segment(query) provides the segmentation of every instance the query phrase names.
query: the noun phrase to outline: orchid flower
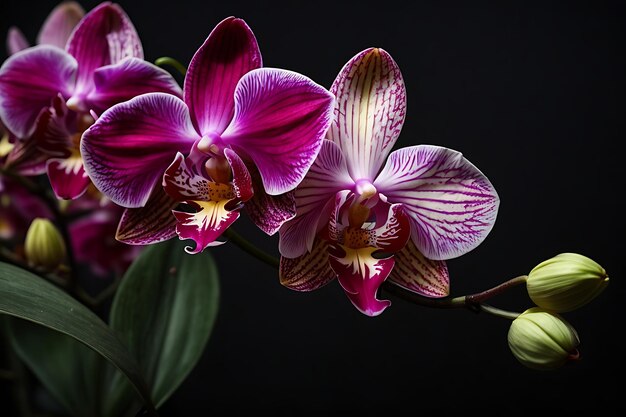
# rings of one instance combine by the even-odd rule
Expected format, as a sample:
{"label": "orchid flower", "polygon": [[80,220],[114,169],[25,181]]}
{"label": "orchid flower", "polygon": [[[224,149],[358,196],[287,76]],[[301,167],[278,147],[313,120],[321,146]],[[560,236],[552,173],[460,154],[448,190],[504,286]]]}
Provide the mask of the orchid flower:
{"label": "orchid flower", "polygon": [[[36,140],[26,141],[19,141],[12,132],[5,131],[0,144],[0,159],[5,167],[10,169],[14,172],[23,175],[39,175],[46,172],[46,165],[47,155],[39,151],[36,147]],[[78,3],[71,1],[64,1],[58,5],[51,11],[41,28],[37,37],[37,44],[51,45],[64,48],[73,30],[86,13]],[[11,27],[8,32],[6,43],[9,55],[22,51],[31,45],[18,27]],[[4,131],[4,127],[0,120],[0,131]]]}
{"label": "orchid flower", "polygon": [[337,278],[351,302],[364,314],[374,316],[380,314],[391,302],[377,299],[377,290],[388,277],[393,283],[427,297],[441,297],[449,294],[449,277],[445,260],[460,256],[478,246],[490,231],[495,221],[499,202],[497,193],[487,178],[457,151],[437,146],[423,145],[402,148],[389,154],[400,133],[406,113],[406,96],[404,82],[398,67],[389,54],[381,49],[368,49],[358,54],[344,66],[331,88],[336,97],[333,122],[317,159],[295,193],[297,215],[280,228],[281,282],[287,287],[301,291],[314,290]]}
{"label": "orchid flower", "polygon": [[[37,44],[52,45],[60,48],[64,48],[72,32],[75,27],[83,17],[85,13],[83,9],[77,2],[71,1],[63,1],[54,8],[47,17],[38,34],[37,39]],[[6,44],[9,55],[12,55],[31,46],[28,41],[20,29],[16,27],[11,27],[8,32]]]}
{"label": "orchid flower", "polygon": [[90,181],[84,169],[79,147],[81,135],[97,115],[113,105],[143,93],[157,91],[180,95],[180,88],[167,72],[143,60],[142,47],[137,33],[130,20],[120,6],[106,2],[101,4],[86,15],[72,32],[65,50],[49,45],[41,45],[26,49],[9,57],[0,69],[0,118],[11,132],[25,141],[22,159],[27,159],[34,147],[46,155],[47,163],[46,169],[53,189],[59,198],[74,199],[86,191]]}
{"label": "orchid flower", "polygon": [[81,146],[86,168],[96,187],[117,204],[128,208],[120,221],[117,239],[130,244],[148,244],[170,239],[178,234],[181,239],[193,239],[196,248],[186,247],[187,252],[198,253],[207,247],[223,243],[218,238],[239,216],[244,202],[251,219],[268,234],[276,232],[282,223],[296,214],[291,192],[302,179],[318,153],[331,117],[333,98],[329,92],[303,75],[281,69],[261,68],[261,56],[254,34],[243,20],[230,17],[218,24],[192,58],[184,83],[183,100],[171,95],[156,93],[143,95],[110,108],[84,133]]}

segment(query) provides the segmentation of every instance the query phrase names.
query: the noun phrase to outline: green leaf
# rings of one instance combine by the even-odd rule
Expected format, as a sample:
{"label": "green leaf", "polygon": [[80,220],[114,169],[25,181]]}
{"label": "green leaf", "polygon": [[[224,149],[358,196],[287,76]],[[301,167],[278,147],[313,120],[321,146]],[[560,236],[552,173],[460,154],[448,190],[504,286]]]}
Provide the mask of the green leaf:
{"label": "green leaf", "polygon": [[36,323],[70,336],[100,354],[126,375],[142,398],[145,406],[150,410],[154,410],[154,406],[151,400],[150,392],[142,376],[140,367],[124,345],[105,323],[91,311],[64,292],[43,279],[29,272],[9,264],[0,262],[0,312]]}
{"label": "green leaf", "polygon": [[13,347],[19,356],[29,367],[50,393],[74,416],[92,417],[101,415],[99,408],[101,393],[100,385],[103,372],[107,364],[103,357],[76,340],[64,334],[24,320],[12,319],[9,326],[9,336]]}
{"label": "green leaf", "polygon": [[219,292],[217,267],[209,253],[190,255],[183,251],[184,244],[176,238],[166,242],[148,247],[131,266],[124,277],[114,299],[111,312],[110,324],[137,359],[147,380],[152,388],[152,398],[158,408],[174,392],[198,362],[204,350],[217,315]]}

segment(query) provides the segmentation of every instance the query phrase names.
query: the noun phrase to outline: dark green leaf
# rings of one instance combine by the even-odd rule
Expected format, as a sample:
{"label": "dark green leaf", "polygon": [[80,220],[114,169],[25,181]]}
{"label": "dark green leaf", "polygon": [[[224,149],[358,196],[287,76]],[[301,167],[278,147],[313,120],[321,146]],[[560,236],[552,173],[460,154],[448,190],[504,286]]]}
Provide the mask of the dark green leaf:
{"label": "dark green leaf", "polygon": [[100,416],[99,405],[101,379],[107,363],[102,356],[67,335],[27,321],[14,319],[10,323],[10,338],[13,348],[43,384],[53,395],[72,415],[88,417]]}
{"label": "dark green leaf", "polygon": [[172,394],[198,362],[206,345],[217,314],[219,293],[217,268],[209,253],[190,255],[183,251],[184,244],[174,239],[146,249],[128,270],[118,290],[112,306],[110,324],[128,347],[140,364],[144,375],[152,388],[152,399],[158,407]]}
{"label": "dark green leaf", "polygon": [[36,323],[65,334],[81,342],[101,355],[126,375],[142,398],[147,408],[154,409],[150,397],[150,393],[142,376],[140,367],[124,345],[101,319],[84,306],[65,293],[43,279],[29,272],[14,266],[0,262],[0,312]]}

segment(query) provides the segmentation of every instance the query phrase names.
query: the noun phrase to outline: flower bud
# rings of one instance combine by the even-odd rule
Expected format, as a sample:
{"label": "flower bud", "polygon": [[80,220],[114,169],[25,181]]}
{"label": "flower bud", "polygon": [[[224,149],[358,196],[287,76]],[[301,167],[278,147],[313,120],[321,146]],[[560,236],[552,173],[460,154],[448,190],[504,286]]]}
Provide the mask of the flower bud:
{"label": "flower bud", "polygon": [[579,354],[576,348],[579,344],[579,338],[573,327],[560,316],[535,307],[527,310],[513,321],[508,332],[508,344],[514,356],[524,365],[530,368],[540,370],[549,370],[558,368],[570,360],[578,359]]}
{"label": "flower bud", "polygon": [[43,268],[48,271],[53,270],[59,266],[66,256],[66,249],[64,241],[58,230],[48,219],[40,218],[35,218],[31,224],[26,235],[25,244],[24,248],[26,257],[30,265]]}
{"label": "flower bud", "polygon": [[609,280],[605,270],[598,264],[585,256],[573,253],[563,253],[541,263],[532,270],[528,276],[527,283],[527,288],[529,296],[536,305],[545,309],[557,312],[567,312],[583,306],[594,298],[604,290],[608,284]]}

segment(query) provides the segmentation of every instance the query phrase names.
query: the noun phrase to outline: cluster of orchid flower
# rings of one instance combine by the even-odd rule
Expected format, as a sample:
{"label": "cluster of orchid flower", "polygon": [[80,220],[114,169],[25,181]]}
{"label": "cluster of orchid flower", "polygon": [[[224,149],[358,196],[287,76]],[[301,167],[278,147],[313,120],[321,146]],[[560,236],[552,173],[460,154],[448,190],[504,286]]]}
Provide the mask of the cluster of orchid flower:
{"label": "cluster of orchid flower", "polygon": [[[13,28],[7,41],[11,55],[0,68],[0,116],[4,130],[0,150],[2,158],[0,232],[7,248],[15,249],[34,217],[55,219],[55,210],[63,210],[71,220],[68,233],[77,260],[104,274],[113,270],[124,271],[142,246],[175,238],[193,241],[185,250],[192,255],[224,243],[227,230],[243,211],[267,235],[280,234],[280,283],[297,291],[312,291],[336,279],[353,305],[366,316],[378,316],[391,304],[377,297],[383,283],[413,298],[482,307],[487,293],[450,299],[447,261],[473,250],[486,238],[495,223],[500,199],[488,178],[459,152],[439,146],[418,145],[392,151],[406,116],[406,91],[400,69],[386,50],[373,47],[362,51],[347,62],[328,91],[302,74],[264,66],[254,34],[243,20],[229,17],[218,23],[190,61],[182,89],[167,71],[143,59],[142,46],[133,24],[119,5],[104,2],[85,15],[76,3],[63,3],[53,11],[40,32],[37,46],[30,47],[21,33]],[[578,341],[575,331],[557,314],[585,304],[606,286],[606,272],[589,258],[571,254],[551,259],[552,272],[531,280],[525,276],[515,282],[526,282],[538,307],[516,315],[508,337],[514,355],[526,365],[550,369],[573,357]],[[26,186],[26,177],[39,178],[46,173],[54,195],[63,202],[54,210]],[[565,306],[552,306],[559,299]]]}

